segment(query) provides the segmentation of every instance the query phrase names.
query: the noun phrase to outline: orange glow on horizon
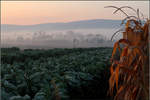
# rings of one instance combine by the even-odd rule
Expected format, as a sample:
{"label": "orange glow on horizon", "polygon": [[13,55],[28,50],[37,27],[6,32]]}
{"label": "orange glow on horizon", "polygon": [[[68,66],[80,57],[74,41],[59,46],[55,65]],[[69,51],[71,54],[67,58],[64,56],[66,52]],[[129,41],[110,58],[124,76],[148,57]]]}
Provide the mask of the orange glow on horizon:
{"label": "orange glow on horizon", "polygon": [[148,18],[149,12],[149,5],[148,1],[133,1],[135,2],[127,1],[113,1],[115,2],[109,1],[77,1],[52,1],[9,1],[1,1],[1,23],[4,24],[16,24],[23,25],[36,24],[54,22],[66,22],[79,20],[94,19],[121,19],[124,17],[121,13],[114,15],[111,13],[115,10],[113,9],[109,8],[105,8],[103,7],[111,5],[120,6],[118,7],[126,5],[125,4],[134,8],[139,8]]}

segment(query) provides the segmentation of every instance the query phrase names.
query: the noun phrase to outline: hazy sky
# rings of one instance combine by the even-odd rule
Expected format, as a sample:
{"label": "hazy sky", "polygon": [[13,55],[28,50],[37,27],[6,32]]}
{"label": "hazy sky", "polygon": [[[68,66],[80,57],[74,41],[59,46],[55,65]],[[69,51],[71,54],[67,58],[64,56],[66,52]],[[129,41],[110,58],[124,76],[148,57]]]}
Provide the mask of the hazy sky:
{"label": "hazy sky", "polygon": [[[110,5],[119,7],[124,6],[130,6],[136,9],[139,8],[145,16],[145,17],[149,17],[149,2],[147,1],[1,1],[1,18],[2,24],[16,24],[23,25],[36,24],[54,22],[66,22],[79,20],[94,19],[122,19],[125,17],[122,13],[112,14],[112,12],[116,9],[110,8],[103,8],[106,6],[110,6]],[[127,11],[126,12],[131,14],[131,10],[125,9],[123,9]]]}

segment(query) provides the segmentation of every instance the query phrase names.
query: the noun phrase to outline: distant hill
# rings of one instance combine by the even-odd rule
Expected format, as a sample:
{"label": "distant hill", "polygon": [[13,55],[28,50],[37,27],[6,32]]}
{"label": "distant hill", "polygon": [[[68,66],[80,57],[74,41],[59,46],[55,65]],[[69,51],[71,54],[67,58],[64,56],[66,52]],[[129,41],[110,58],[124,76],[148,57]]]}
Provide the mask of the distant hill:
{"label": "distant hill", "polygon": [[1,27],[2,32],[17,31],[30,31],[45,30],[60,30],[75,29],[89,29],[104,28],[114,28],[119,27],[119,26],[121,22],[121,20],[110,20],[98,19],[95,19],[91,20],[83,20],[70,22],[64,23],[46,23],[42,24],[28,25],[14,25],[6,24],[2,24]]}

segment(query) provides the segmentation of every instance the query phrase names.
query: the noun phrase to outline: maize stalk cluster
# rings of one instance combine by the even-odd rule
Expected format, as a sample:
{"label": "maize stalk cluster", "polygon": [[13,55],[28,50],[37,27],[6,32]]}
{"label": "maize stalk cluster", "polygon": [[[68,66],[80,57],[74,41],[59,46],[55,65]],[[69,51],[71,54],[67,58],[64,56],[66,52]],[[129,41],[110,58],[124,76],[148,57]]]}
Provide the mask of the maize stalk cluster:
{"label": "maize stalk cluster", "polygon": [[[140,15],[139,9],[136,10],[130,7],[126,6],[120,7],[120,8],[113,6],[107,6],[110,7],[116,8],[116,11],[113,13],[117,13],[115,12],[119,11],[123,12],[126,16],[126,17],[123,21],[122,19],[122,24],[125,24],[123,33],[122,31],[123,37],[123,38],[117,41],[114,45],[113,51],[112,54],[110,71],[111,75],[109,81],[109,94],[114,96],[114,99],[117,100],[149,100],[149,44],[148,46],[149,40],[149,26],[150,20],[146,19],[147,20],[141,20]],[[137,16],[129,16],[121,9],[126,8],[132,9],[132,10],[137,13]],[[115,96],[114,94],[114,90],[115,92]],[[116,33],[113,35],[114,36]]]}

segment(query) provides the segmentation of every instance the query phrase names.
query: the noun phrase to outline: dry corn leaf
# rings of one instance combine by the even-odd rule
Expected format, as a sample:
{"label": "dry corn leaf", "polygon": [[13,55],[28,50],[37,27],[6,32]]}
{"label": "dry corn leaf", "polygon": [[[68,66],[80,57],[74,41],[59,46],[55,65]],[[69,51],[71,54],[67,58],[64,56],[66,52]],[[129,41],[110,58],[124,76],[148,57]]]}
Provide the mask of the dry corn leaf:
{"label": "dry corn leaf", "polygon": [[115,76],[116,86],[117,92],[118,90],[118,86],[119,74],[119,65],[118,65],[115,71]]}
{"label": "dry corn leaf", "polygon": [[[144,24],[144,27],[141,23],[141,22],[145,22],[140,20],[140,13],[138,8],[137,11],[127,6],[119,7],[112,6],[108,6],[108,7],[112,7],[116,9],[114,13],[118,12],[116,11],[120,11],[123,12],[127,17],[121,22],[125,22],[125,32],[123,32],[123,39],[121,39],[114,44],[114,46],[112,54],[112,65],[110,69],[111,73],[110,79],[109,82],[109,89],[111,93],[112,94],[113,94],[113,90],[115,86],[115,82],[116,84],[117,92],[115,98],[117,100],[141,100],[141,95],[143,100],[148,100],[148,95],[149,91],[146,87],[150,86],[149,85],[146,80],[145,76],[148,75],[149,71],[145,71],[145,69],[148,70],[148,64],[149,59],[147,55],[148,50],[149,32],[149,26],[150,20],[146,20],[148,21]],[[135,16],[129,16],[121,9],[123,8],[129,8],[136,12],[137,13],[137,17]],[[116,55],[117,49],[119,49],[120,57],[120,59],[115,59],[114,57],[115,53]],[[120,43],[125,45],[124,46],[122,50],[119,45]],[[113,68],[114,66],[115,64],[115,68]],[[116,33],[113,35],[114,36]]]}

